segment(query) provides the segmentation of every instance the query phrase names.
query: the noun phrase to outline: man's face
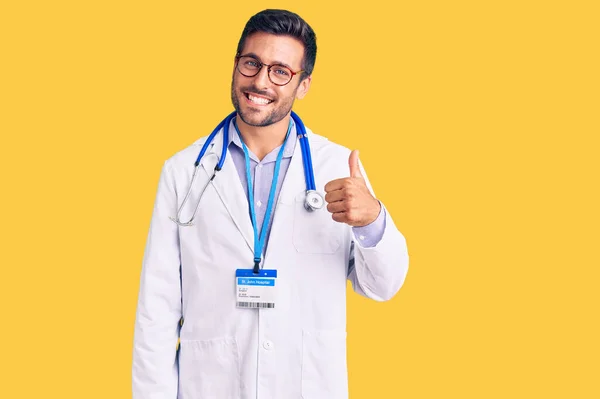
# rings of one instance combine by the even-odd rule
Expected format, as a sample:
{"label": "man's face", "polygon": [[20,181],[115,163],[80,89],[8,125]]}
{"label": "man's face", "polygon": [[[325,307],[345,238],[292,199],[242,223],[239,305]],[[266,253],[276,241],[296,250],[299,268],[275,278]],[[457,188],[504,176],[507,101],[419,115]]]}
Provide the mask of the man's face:
{"label": "man's face", "polygon": [[[295,98],[300,99],[304,97],[310,85],[310,76],[299,84],[301,74],[294,75],[290,82],[283,86],[276,85],[269,79],[267,66],[263,66],[256,76],[248,77],[241,74],[234,64],[231,93],[232,103],[242,121],[251,126],[267,126],[280,121],[291,111]],[[294,72],[301,70],[304,53],[304,45],[296,39],[286,36],[278,36],[261,32],[257,32],[247,37],[240,56],[252,56],[259,62],[271,65],[278,64],[287,66]]]}

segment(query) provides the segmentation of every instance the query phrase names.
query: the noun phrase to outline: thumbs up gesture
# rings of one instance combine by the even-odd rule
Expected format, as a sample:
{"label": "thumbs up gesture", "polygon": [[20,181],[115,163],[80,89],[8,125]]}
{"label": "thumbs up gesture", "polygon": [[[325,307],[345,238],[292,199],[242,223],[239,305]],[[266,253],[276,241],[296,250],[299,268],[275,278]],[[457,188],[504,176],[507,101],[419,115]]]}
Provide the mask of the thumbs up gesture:
{"label": "thumbs up gesture", "polygon": [[367,225],[375,221],[380,212],[380,203],[370,192],[362,175],[359,168],[358,150],[353,150],[349,157],[349,161],[350,177],[333,180],[325,185],[325,200],[328,204],[327,209],[332,215],[333,220],[353,226],[357,227]]}

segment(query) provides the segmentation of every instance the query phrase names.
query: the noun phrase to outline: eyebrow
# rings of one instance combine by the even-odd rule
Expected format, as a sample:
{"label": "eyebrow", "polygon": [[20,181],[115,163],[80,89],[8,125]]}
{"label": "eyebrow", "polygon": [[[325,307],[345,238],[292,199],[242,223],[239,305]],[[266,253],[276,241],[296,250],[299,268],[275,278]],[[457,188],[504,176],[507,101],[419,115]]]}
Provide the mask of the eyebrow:
{"label": "eyebrow", "polygon": [[[260,58],[254,53],[248,53],[240,55],[240,57],[250,57],[254,58],[260,62],[264,64]],[[281,61],[275,61],[274,60],[273,65],[279,65],[284,66],[288,68],[293,71],[293,68],[287,64]]]}

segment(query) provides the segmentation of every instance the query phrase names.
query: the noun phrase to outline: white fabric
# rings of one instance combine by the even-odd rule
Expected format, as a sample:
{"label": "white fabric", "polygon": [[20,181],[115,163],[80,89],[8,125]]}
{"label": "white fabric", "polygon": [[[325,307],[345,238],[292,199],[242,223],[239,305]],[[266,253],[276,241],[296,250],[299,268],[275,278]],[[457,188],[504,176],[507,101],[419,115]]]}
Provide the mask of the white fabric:
{"label": "white fabric", "polygon": [[[373,248],[364,248],[349,226],[332,220],[331,215],[325,208],[309,214],[304,208],[305,184],[300,145],[296,146],[275,210],[270,240],[263,267],[278,270],[278,295],[276,309],[236,309],[235,269],[253,267],[253,234],[246,197],[229,155],[223,168],[206,190],[196,216],[194,227],[179,227],[168,218],[175,216],[191,181],[195,160],[205,139],[204,138],[168,159],[162,170],[143,263],[135,325],[133,360],[133,399],[346,399],[348,395],[346,352],[346,282],[348,277],[357,293],[378,301],[390,300],[402,286],[408,269],[408,255],[405,240],[387,211],[386,229],[380,242]],[[313,133],[308,129],[317,190],[324,193],[324,185],[331,180],[349,176],[348,158],[351,151]],[[218,134],[204,158],[191,196],[181,214],[181,220],[189,220],[201,189],[212,174],[222,148],[222,135]]]}

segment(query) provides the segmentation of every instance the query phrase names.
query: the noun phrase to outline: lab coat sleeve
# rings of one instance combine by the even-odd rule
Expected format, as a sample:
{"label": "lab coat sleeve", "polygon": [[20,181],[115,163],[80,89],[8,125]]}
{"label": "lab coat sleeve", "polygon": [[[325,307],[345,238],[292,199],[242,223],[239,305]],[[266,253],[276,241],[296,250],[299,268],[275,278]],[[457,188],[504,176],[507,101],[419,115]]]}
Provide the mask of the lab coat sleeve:
{"label": "lab coat sleeve", "polygon": [[[365,297],[379,301],[390,300],[399,290],[404,283],[408,270],[408,263],[409,257],[405,238],[396,226],[388,210],[387,210],[381,202],[382,208],[385,212],[385,227],[381,239],[375,246],[367,247],[361,244],[361,240],[356,240],[352,233],[353,240],[350,247],[350,262],[348,270],[348,277],[355,292]],[[360,162],[361,172],[370,191],[375,196],[374,191]]]}
{"label": "lab coat sleeve", "polygon": [[179,334],[179,323],[182,315],[181,304],[180,260],[178,226],[168,218],[176,215],[177,205],[175,188],[172,171],[167,160],[162,169],[149,230],[142,266],[134,332],[132,376],[133,399],[176,399],[178,387],[177,345]]}

